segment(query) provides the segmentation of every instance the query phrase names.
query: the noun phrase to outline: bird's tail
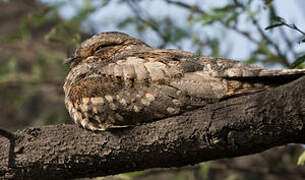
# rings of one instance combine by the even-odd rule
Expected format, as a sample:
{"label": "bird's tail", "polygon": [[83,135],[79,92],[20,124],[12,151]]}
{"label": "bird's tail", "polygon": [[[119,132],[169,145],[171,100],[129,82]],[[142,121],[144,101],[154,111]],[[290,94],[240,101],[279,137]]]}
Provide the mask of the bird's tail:
{"label": "bird's tail", "polygon": [[260,70],[258,74],[257,75],[257,76],[262,77],[268,77],[283,76],[298,75],[296,76],[301,75],[305,75],[305,69],[289,69],[275,70],[267,69],[264,69]]}
{"label": "bird's tail", "polygon": [[242,67],[244,68],[236,67],[230,68],[224,71],[221,71],[217,72],[217,76],[228,79],[247,79],[260,78],[264,78],[287,77],[299,77],[303,75],[305,75],[305,69],[287,69],[275,70],[258,67],[254,67],[250,66],[251,67]]}
{"label": "bird's tail", "polygon": [[242,71],[242,73],[237,76],[233,76],[236,74],[228,74],[223,78],[227,79],[228,85],[228,90],[226,94],[226,97],[230,96],[234,96],[242,94],[255,92],[260,91],[266,88],[273,87],[275,87],[286,84],[295,80],[302,76],[305,76],[305,69],[285,69],[281,70],[261,69],[249,69],[251,70]]}

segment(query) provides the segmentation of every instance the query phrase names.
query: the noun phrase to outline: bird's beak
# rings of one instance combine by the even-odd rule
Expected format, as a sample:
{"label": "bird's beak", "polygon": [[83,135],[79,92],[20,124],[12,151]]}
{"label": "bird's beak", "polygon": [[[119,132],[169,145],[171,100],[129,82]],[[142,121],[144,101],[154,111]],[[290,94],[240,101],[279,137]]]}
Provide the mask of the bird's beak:
{"label": "bird's beak", "polygon": [[67,65],[69,65],[74,59],[74,57],[70,57],[66,59],[65,59],[64,63]]}
{"label": "bird's beak", "polygon": [[64,63],[67,65],[71,65],[69,64],[73,61],[76,61],[80,59],[80,57],[70,57],[66,59],[65,59]]}

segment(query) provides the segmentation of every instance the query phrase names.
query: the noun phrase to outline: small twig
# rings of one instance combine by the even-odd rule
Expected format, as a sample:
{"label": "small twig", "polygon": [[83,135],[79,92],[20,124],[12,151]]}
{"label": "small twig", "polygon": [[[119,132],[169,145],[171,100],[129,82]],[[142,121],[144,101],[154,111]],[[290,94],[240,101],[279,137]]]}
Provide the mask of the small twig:
{"label": "small twig", "polygon": [[[206,15],[208,14],[197,6],[192,6],[188,4],[182,2],[178,2],[170,0],[166,0],[166,2],[170,4],[174,4],[181,7],[192,10],[194,12],[198,13],[202,15]],[[253,42],[258,44],[259,42],[249,35],[249,33],[239,30],[236,26],[230,26],[229,28],[242,35],[248,39],[249,40]],[[224,22],[220,20],[219,22],[220,22],[223,26]]]}
{"label": "small twig", "polygon": [[293,43],[292,42],[288,37],[285,31],[281,28],[279,28],[279,30],[282,36],[286,42],[288,47],[291,53],[292,52],[294,55],[295,57],[295,53],[293,49]]}
{"label": "small twig", "polygon": [[290,24],[284,23],[284,26],[288,27],[297,31],[303,35],[305,36],[305,32],[304,32],[297,27],[296,25],[292,24]]}
{"label": "small twig", "polygon": [[8,167],[15,167],[15,155],[14,151],[15,147],[15,135],[12,133],[0,128],[0,135],[5,137],[5,138],[9,139],[10,143],[8,157]]}
{"label": "small twig", "polygon": [[[206,15],[208,14],[197,6],[192,6],[188,4],[181,2],[179,2],[168,0],[165,1],[170,4],[174,4],[181,7],[192,10],[194,10],[192,11],[200,14],[202,15]],[[235,26],[230,26],[227,28],[229,28],[234,31],[248,39],[250,41],[257,44],[259,43],[258,41],[249,35],[250,34],[244,31],[242,31]],[[220,20],[218,21],[223,25],[224,25],[224,21]],[[240,4],[239,6],[241,6]]]}
{"label": "small twig", "polygon": [[197,6],[192,6],[188,4],[181,2],[174,1],[170,0],[166,0],[167,3],[172,4],[179,5],[177,6],[183,7],[187,9],[189,9],[193,11],[194,12],[200,13],[200,14],[204,15],[208,14],[206,12],[201,9]]}
{"label": "small twig", "polygon": [[[154,31],[162,38],[164,43],[161,46],[162,49],[168,41],[168,37],[161,32],[159,28],[160,27],[158,27],[152,22],[147,21],[142,17],[143,15],[142,16],[143,12],[141,15],[141,10],[140,6],[135,2],[137,1],[132,0],[128,0],[127,3],[127,4],[132,10],[136,16],[136,18],[144,24],[145,24],[149,25],[152,29]],[[147,18],[153,20],[153,18],[149,17]]]}
{"label": "small twig", "polygon": [[[279,28],[279,31],[287,44],[288,48],[291,53],[293,53],[294,58],[296,56],[293,48],[293,44],[291,40],[292,39],[289,39],[286,33],[283,29],[284,28]],[[277,13],[273,5],[270,5],[270,10],[271,16],[278,17]],[[287,52],[283,52],[286,54],[287,54]]]}
{"label": "small twig", "polygon": [[[276,43],[275,43],[267,36],[263,30],[259,25],[256,19],[252,19],[252,22],[263,39],[267,41],[275,50],[277,54],[282,60],[282,64],[288,67],[289,66],[289,62],[288,62],[286,57],[284,53],[283,54],[279,47]],[[207,13],[199,8],[198,6],[192,6],[188,4],[180,2],[178,2],[170,0],[166,0],[167,3],[174,4],[181,7],[192,10],[197,13],[198,13],[202,15],[206,15]],[[258,45],[260,42],[256,40],[256,39],[249,35],[249,33],[242,31],[235,26],[225,26],[228,28],[234,31],[248,39],[250,41]],[[241,3],[236,0],[234,0],[234,3],[238,6],[244,9],[245,9],[245,6]],[[224,21],[220,20],[217,22],[219,22],[223,25],[225,24]],[[299,31],[303,32],[300,30],[299,30]]]}
{"label": "small twig", "polygon": [[[284,54],[282,52],[277,44],[273,42],[274,41],[270,39],[265,33],[263,29],[259,24],[257,20],[253,17],[252,16],[251,20],[256,29],[264,40],[270,44],[275,50],[277,54],[282,60],[282,64],[288,67],[289,66],[289,62],[287,60],[287,56]],[[245,4],[244,6],[243,4],[236,2],[238,1],[234,1],[236,4],[244,10],[246,10]]]}
{"label": "small twig", "polygon": [[241,3],[237,1],[239,0],[233,0],[234,4],[240,7],[241,7],[245,6]]}
{"label": "small twig", "polygon": [[[265,33],[263,29],[259,24],[257,20],[253,17],[252,16],[251,20],[256,29],[264,40],[270,44],[275,50],[277,54],[282,60],[282,64],[288,67],[289,65],[289,63],[287,59],[287,56],[283,53],[282,52],[277,44],[273,42],[273,40],[268,37]],[[234,0],[234,3],[240,7],[244,10],[246,10],[246,6],[244,4],[240,3],[236,0]]]}
{"label": "small twig", "polygon": [[282,64],[286,66],[287,67],[289,67],[289,62],[287,61],[287,57],[282,53],[278,45],[271,40],[265,33],[263,29],[261,28],[256,19],[255,20],[253,17],[252,22],[264,40],[265,40],[274,48],[278,55],[282,60]]}
{"label": "small twig", "polygon": [[[259,41],[258,41],[252,37],[251,37],[249,33],[241,30],[239,29],[235,26],[229,26],[230,29],[233,30],[239,34],[243,36],[249,40],[250,41],[256,44],[259,44]],[[219,21],[222,23],[223,23],[223,21]]]}
{"label": "small twig", "polygon": [[14,134],[9,132],[5,130],[0,128],[0,135],[5,137],[10,140],[14,139],[15,137],[15,135]]}

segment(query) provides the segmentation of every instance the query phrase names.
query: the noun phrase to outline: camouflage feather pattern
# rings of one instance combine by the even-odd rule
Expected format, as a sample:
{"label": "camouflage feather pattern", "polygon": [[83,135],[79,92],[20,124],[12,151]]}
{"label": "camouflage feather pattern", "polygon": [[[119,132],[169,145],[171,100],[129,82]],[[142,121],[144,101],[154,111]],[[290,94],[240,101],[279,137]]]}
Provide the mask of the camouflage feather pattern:
{"label": "camouflage feather pattern", "polygon": [[96,35],[82,43],[79,49],[75,51],[74,57],[69,59],[70,70],[64,86],[66,106],[74,122],[87,129],[94,130],[102,130],[137,125],[176,115],[220,100],[227,97],[258,91],[270,87],[275,87],[293,80],[305,74],[305,70],[298,69],[286,70],[272,70],[261,67],[227,59],[201,56],[179,50],[153,49],[141,41],[119,32],[108,32]]}

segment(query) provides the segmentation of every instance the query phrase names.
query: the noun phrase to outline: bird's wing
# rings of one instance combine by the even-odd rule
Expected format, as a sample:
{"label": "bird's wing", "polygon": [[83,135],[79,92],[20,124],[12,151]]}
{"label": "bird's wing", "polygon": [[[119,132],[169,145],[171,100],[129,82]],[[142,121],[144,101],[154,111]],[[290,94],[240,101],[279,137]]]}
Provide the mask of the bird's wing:
{"label": "bird's wing", "polygon": [[74,119],[77,123],[92,130],[112,128],[117,126],[134,125],[178,114],[187,110],[210,103],[209,99],[218,99],[224,95],[226,91],[226,84],[220,78],[211,76],[203,72],[196,72],[196,66],[183,66],[183,57],[168,58],[157,53],[148,54],[144,57],[134,56],[124,57],[106,65],[98,65],[84,73],[77,75],[75,79],[71,81],[68,76],[65,87],[66,95],[66,104]]}
{"label": "bird's wing", "polygon": [[238,78],[236,79],[243,78],[268,77],[301,75],[305,74],[305,69],[270,69],[252,64],[247,64],[242,62],[224,58],[217,58],[206,56],[199,56],[186,51],[166,49],[155,49],[150,51],[151,56],[162,57],[167,61],[176,61],[174,60],[180,61],[181,65],[184,69],[183,72],[192,72],[201,70],[209,73],[216,77],[229,78]]}
{"label": "bird's wing", "polygon": [[281,85],[289,82],[305,74],[305,70],[303,69],[273,70],[262,67],[228,59],[198,56],[191,53],[179,50],[154,49],[143,52],[133,52],[130,56],[129,60],[122,62],[126,63],[130,60],[130,63],[144,63],[150,71],[149,74],[153,79],[159,78],[163,81],[170,81],[169,85],[179,89],[191,96],[211,101],[219,100],[220,98],[240,94],[258,91],[267,88]]}
{"label": "bird's wing", "polygon": [[255,65],[243,63],[241,62],[228,59],[202,56],[198,56],[188,52],[177,50],[161,50],[157,49],[150,52],[157,57],[163,57],[168,64],[177,64],[175,67],[180,69],[183,74],[182,78],[173,80],[170,84],[184,90],[189,94],[200,98],[216,100],[224,97],[259,91],[268,87],[275,87],[292,81],[305,74],[305,69],[287,69],[277,70],[269,69]]}
{"label": "bird's wing", "polygon": [[251,78],[269,77],[286,76],[294,76],[301,75],[305,74],[305,69],[269,69],[255,65],[251,64],[248,64],[241,62],[228,59],[220,58],[206,57],[202,56],[197,58],[197,62],[204,67],[202,71],[209,71],[215,75],[213,76],[217,76],[219,77],[236,79]]}
{"label": "bird's wing", "polygon": [[265,89],[269,87],[276,87],[290,82],[300,77],[301,76],[305,75],[305,69],[281,69],[279,70],[269,69],[255,65],[243,63],[241,62],[228,59],[208,57],[201,56],[189,59],[190,62],[186,61],[186,63],[194,63],[194,58],[196,63],[198,63],[201,68],[202,66],[202,72],[209,74],[213,77],[223,79],[226,83],[227,91],[224,97],[245,94],[254,92],[259,91]]}

